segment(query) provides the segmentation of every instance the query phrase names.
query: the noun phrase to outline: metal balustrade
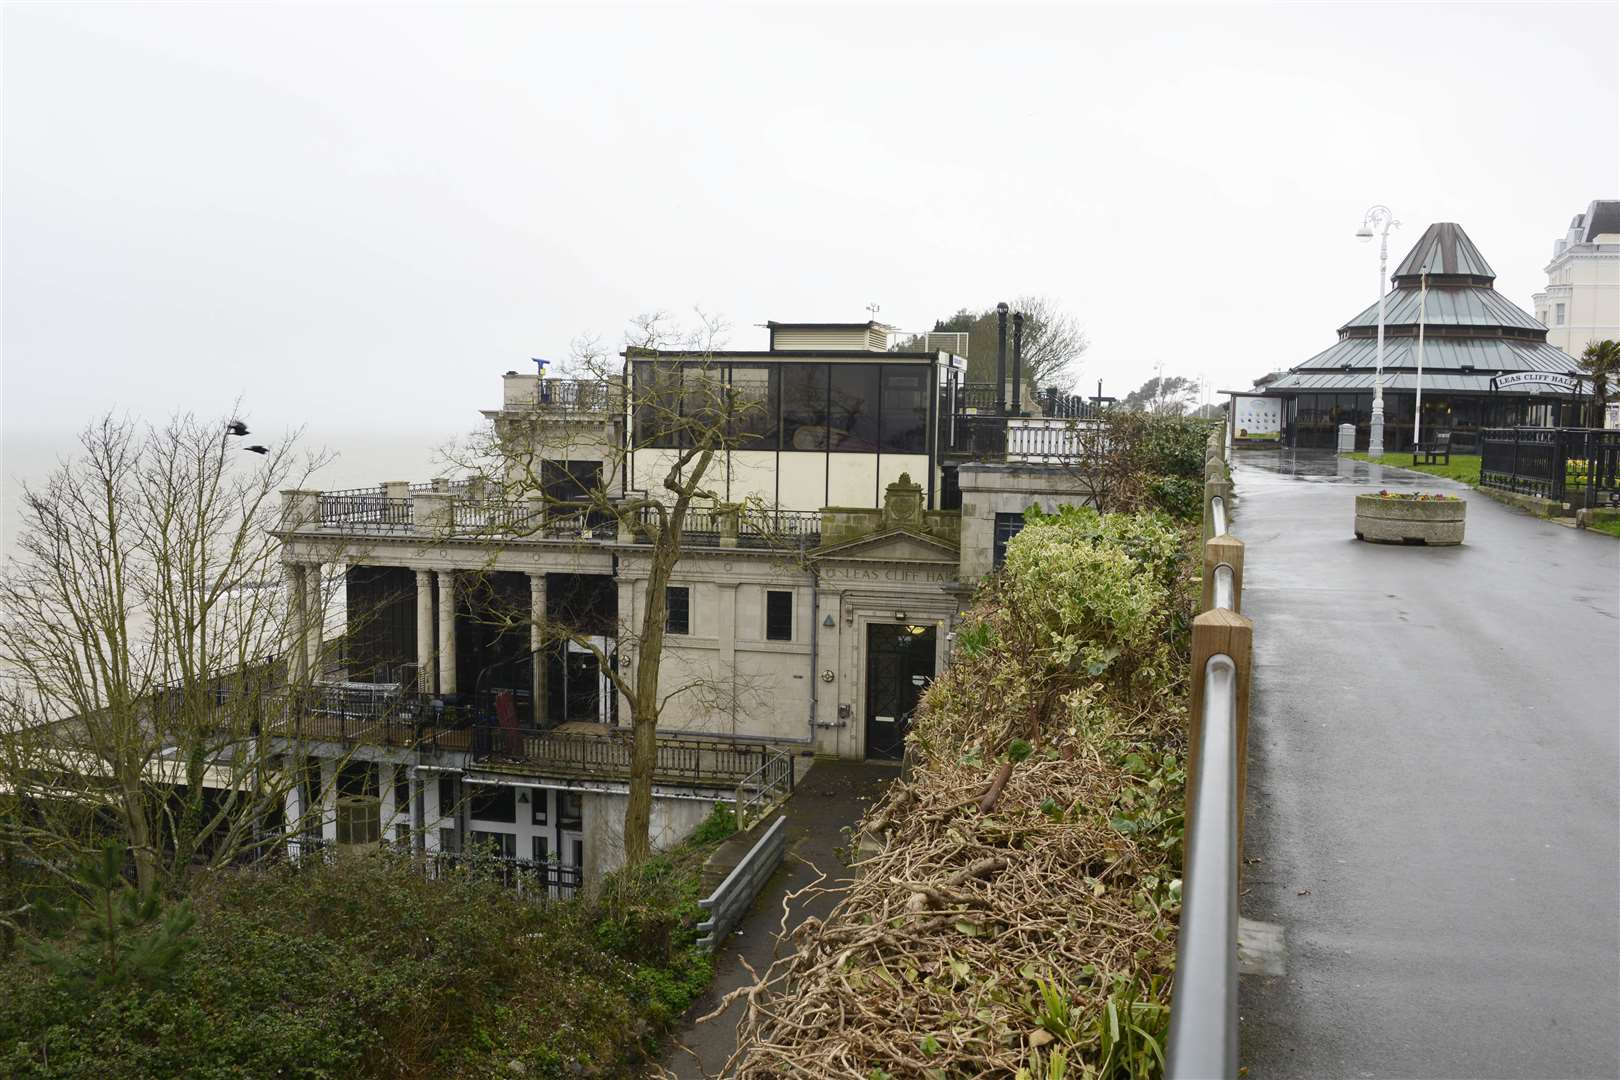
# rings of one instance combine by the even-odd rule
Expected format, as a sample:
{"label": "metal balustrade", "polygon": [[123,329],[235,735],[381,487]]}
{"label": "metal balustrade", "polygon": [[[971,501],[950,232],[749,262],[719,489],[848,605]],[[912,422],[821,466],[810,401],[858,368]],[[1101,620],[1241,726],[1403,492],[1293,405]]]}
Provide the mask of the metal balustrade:
{"label": "metal balustrade", "polygon": [[1228,502],[1231,490],[1223,435],[1212,432],[1207,448],[1204,499],[1203,596],[1192,634],[1192,694],[1186,788],[1182,907],[1177,946],[1176,982],[1167,1043],[1167,1080],[1234,1080],[1238,1075],[1238,936],[1249,689],[1252,654],[1252,623],[1241,615],[1243,544],[1229,533]]}
{"label": "metal balustrade", "polygon": [[623,409],[623,397],[618,383],[612,380],[545,378],[537,383],[532,402],[534,407],[544,410],[575,412],[599,412],[612,413]]}

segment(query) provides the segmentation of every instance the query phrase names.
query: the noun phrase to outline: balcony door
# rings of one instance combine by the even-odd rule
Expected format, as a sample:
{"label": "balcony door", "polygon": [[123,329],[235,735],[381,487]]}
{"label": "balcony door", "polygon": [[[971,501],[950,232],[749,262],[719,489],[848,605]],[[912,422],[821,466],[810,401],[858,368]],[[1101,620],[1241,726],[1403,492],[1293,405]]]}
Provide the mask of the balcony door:
{"label": "balcony door", "polygon": [[923,690],[935,674],[936,630],[933,626],[870,624],[867,629],[866,688],[866,754],[867,758],[899,760],[903,754],[905,736]]}

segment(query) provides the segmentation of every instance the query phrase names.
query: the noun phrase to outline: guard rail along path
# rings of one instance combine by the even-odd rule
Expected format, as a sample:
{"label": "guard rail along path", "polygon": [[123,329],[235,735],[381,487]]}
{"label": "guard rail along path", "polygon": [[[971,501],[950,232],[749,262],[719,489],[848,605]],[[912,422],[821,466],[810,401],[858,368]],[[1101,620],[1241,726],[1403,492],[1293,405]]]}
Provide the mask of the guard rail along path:
{"label": "guard rail along path", "polygon": [[704,934],[696,944],[701,949],[712,954],[751,906],[756,896],[782,860],[786,845],[786,818],[778,816],[710,896],[699,901],[700,907],[709,913],[709,918],[697,926]]}
{"label": "guard rail along path", "polygon": [[1252,637],[1252,622],[1241,614],[1243,544],[1227,532],[1232,487],[1223,433],[1215,432],[1207,443],[1203,517],[1203,565],[1200,613],[1193,622],[1182,905],[1168,1043],[1168,1080],[1235,1080],[1238,1074],[1238,922]]}

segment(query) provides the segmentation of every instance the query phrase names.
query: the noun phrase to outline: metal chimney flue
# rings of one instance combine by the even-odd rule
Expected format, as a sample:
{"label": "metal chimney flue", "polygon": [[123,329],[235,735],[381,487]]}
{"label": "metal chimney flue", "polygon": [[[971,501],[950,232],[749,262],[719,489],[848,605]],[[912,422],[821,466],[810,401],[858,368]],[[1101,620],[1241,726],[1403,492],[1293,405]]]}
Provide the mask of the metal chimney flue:
{"label": "metal chimney flue", "polygon": [[1007,333],[1008,305],[1004,302],[999,302],[996,309],[997,315],[998,339],[995,396],[995,407],[997,415],[1005,415],[1007,410],[1006,393],[1007,371]]}
{"label": "metal chimney flue", "polygon": [[1024,315],[1020,312],[1013,315],[1013,355],[1011,396],[1012,400],[1012,412],[1016,415],[1023,416],[1021,388],[1022,354],[1022,338],[1024,322]]}

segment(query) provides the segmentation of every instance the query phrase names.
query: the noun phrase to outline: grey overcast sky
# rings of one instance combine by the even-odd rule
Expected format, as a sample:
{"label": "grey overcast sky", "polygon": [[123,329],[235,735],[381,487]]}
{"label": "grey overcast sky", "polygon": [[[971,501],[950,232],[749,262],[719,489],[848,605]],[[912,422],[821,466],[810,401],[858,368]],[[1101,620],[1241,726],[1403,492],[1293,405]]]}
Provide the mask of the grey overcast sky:
{"label": "grey overcast sky", "polygon": [[615,343],[634,313],[699,305],[732,320],[734,347],[763,347],[762,320],[856,320],[876,301],[883,319],[907,327],[1024,292],[1051,295],[1076,314],[1093,340],[1080,379],[1123,393],[1155,367],[1236,388],[1328,346],[1338,325],[1376,297],[1376,251],[1351,236],[1369,204],[1387,202],[1401,220],[1392,263],[1433,220],[1460,221],[1496,269],[1500,291],[1527,308],[1555,240],[1590,199],[1617,195],[1617,5],[1605,4],[691,8],[257,4],[8,5],[4,10],[3,335],[5,441],[51,443],[109,406],[156,418],[178,408],[220,413],[239,394],[260,430],[307,423],[314,437],[346,453],[470,428],[499,394],[498,376],[592,331]]}

